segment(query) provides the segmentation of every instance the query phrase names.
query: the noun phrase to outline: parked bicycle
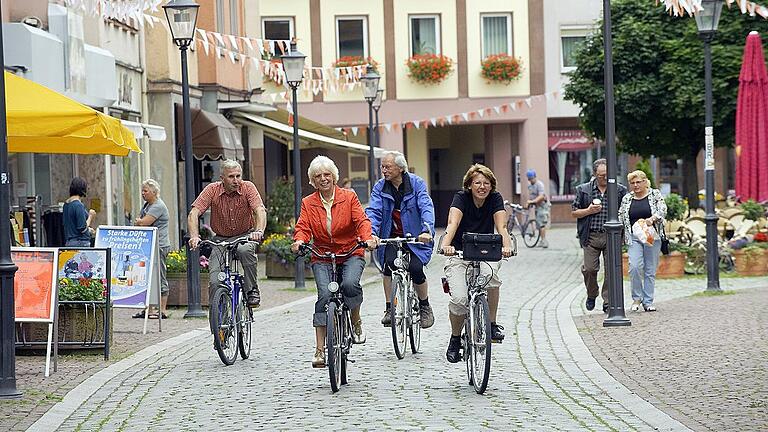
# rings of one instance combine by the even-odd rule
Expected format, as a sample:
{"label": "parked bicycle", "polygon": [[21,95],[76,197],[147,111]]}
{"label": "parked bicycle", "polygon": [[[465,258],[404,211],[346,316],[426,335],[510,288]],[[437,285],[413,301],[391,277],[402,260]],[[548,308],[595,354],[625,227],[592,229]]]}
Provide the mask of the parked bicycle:
{"label": "parked bicycle", "polygon": [[218,242],[204,239],[200,244],[207,244],[213,247],[223,248],[221,271],[219,275],[219,286],[215,289],[210,303],[211,325],[214,338],[214,346],[222,362],[226,365],[231,365],[236,361],[238,350],[242,359],[246,359],[250,356],[252,335],[253,312],[242,290],[243,284],[243,277],[236,251],[238,246],[251,241],[247,236],[233,240]]}
{"label": "parked bicycle", "polygon": [[352,344],[352,326],[349,309],[346,305],[340,287],[342,280],[342,274],[337,268],[337,261],[349,257],[358,249],[367,247],[365,242],[358,242],[356,246],[345,253],[337,254],[330,252],[322,252],[310,244],[302,244],[299,249],[299,253],[303,255],[310,253],[316,257],[326,261],[330,261],[332,276],[328,287],[331,297],[326,307],[327,320],[326,325],[326,364],[328,368],[331,388],[333,393],[337,392],[341,386],[347,384],[347,374],[348,368],[347,363],[353,361],[348,358]]}
{"label": "parked bicycle", "polygon": [[541,226],[535,218],[530,218],[530,211],[536,206],[531,206],[527,209],[520,205],[505,200],[504,205],[510,209],[510,215],[507,224],[507,230],[514,243],[516,243],[516,239],[512,232],[517,228],[522,236],[524,244],[529,248],[534,248],[539,242],[541,234]]}
{"label": "parked bicycle", "polygon": [[394,262],[395,268],[392,272],[392,291],[390,301],[391,330],[395,354],[399,360],[404,358],[406,349],[406,335],[410,344],[411,351],[414,355],[419,351],[420,343],[420,332],[421,328],[419,300],[412,283],[409,271],[410,255],[406,244],[420,244],[416,237],[407,236],[402,238],[390,238],[380,239],[380,245],[394,244],[398,250]]}

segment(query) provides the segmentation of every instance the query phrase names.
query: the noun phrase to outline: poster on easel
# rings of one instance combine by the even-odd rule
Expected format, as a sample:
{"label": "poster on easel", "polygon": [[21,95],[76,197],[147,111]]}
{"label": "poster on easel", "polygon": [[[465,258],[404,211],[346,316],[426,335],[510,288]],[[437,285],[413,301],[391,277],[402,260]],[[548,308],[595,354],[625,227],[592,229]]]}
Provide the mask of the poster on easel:
{"label": "poster on easel", "polygon": [[146,309],[150,303],[150,291],[157,250],[157,231],[156,227],[111,226],[101,226],[96,230],[95,247],[100,248],[111,248],[111,288],[110,297],[114,307],[135,308]]}
{"label": "poster on easel", "polygon": [[57,281],[58,251],[54,248],[11,248],[11,259],[17,265],[18,269],[14,277],[14,299],[15,321],[20,323],[29,322],[40,322],[48,324],[46,351],[46,359],[45,376],[49,377],[51,354],[51,346],[53,339],[53,327],[55,323],[55,318],[57,298]]}

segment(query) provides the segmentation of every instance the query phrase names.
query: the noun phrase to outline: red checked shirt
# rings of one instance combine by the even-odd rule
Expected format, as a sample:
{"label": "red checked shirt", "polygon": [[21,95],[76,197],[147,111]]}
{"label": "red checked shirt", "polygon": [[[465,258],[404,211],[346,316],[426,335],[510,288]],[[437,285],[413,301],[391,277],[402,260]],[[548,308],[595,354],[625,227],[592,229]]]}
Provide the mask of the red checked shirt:
{"label": "red checked shirt", "polygon": [[207,185],[191,206],[198,209],[201,214],[211,208],[211,228],[217,235],[225,237],[233,237],[242,235],[254,229],[254,211],[265,206],[255,185],[249,181],[243,181],[238,191],[227,193],[221,181]]}

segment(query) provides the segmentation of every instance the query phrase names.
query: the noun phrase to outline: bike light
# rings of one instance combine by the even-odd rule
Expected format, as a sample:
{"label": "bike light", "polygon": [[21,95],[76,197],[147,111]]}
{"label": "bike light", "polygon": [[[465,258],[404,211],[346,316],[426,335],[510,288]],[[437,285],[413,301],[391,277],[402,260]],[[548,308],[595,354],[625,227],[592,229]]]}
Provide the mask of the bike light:
{"label": "bike light", "polygon": [[329,292],[334,293],[338,292],[339,288],[339,284],[336,282],[334,281],[329,283],[328,288]]}
{"label": "bike light", "polygon": [[399,268],[403,267],[403,263],[401,259],[400,258],[396,258],[394,261],[394,266],[398,268]]}
{"label": "bike light", "polygon": [[220,272],[217,277],[219,282],[223,282],[225,281],[227,277],[225,273],[224,272]]}

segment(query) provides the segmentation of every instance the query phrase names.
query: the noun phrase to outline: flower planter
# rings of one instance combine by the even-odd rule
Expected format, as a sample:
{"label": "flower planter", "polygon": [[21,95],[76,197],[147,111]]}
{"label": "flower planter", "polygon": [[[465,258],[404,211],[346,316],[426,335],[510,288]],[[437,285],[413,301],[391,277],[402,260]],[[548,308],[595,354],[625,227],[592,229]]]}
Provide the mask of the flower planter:
{"label": "flower planter", "polygon": [[[659,264],[657,268],[656,277],[660,279],[671,278],[675,278],[684,276],[684,269],[686,260],[686,256],[677,251],[673,251],[670,255],[665,255],[661,254],[659,260]],[[622,261],[623,277],[629,277],[629,271],[628,254],[623,252],[622,257]]]}
{"label": "flower planter", "polygon": [[[265,259],[265,269],[266,277],[270,279],[295,279],[295,263],[291,263],[283,264],[271,259]],[[305,260],[305,278],[314,278],[309,262]]]}
{"label": "flower planter", "polygon": [[[169,306],[188,306],[188,301],[187,278],[187,273],[168,273],[167,278],[169,286],[169,292],[167,304]],[[208,306],[208,294],[209,278],[208,273],[200,273],[201,305],[204,306]]]}
{"label": "flower planter", "polygon": [[[104,348],[105,303],[87,303],[79,304],[59,304],[58,337],[60,348]],[[18,348],[31,348],[46,343],[48,335],[48,323],[18,323],[16,327],[16,343]],[[110,340],[113,340],[113,326],[110,324]]]}
{"label": "flower planter", "polygon": [[738,274],[745,276],[757,276],[768,275],[768,250],[764,249],[760,251],[763,253],[756,252],[748,253],[741,249],[732,251],[735,263],[735,268]]}

